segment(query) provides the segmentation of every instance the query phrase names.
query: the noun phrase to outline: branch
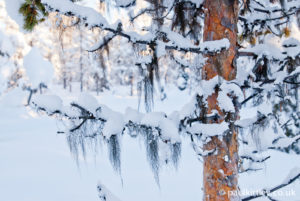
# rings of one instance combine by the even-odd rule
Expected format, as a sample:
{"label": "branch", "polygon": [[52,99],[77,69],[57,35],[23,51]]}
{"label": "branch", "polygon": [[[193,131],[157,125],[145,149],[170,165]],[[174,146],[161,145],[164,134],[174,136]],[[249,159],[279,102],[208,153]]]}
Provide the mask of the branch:
{"label": "branch", "polygon": [[265,196],[269,197],[271,193],[272,193],[291,184],[297,180],[299,177],[300,179],[300,171],[299,173],[295,175],[295,176],[291,178],[287,181],[281,184],[274,187],[269,190],[264,189],[259,192],[263,192],[264,193],[259,193],[255,195],[250,196],[242,199],[242,201],[247,201],[261,197]]}
{"label": "branch", "polygon": [[253,162],[259,163],[263,163],[264,162],[270,158],[270,156],[264,157],[266,158],[259,159],[255,159],[250,156],[241,156],[240,158],[249,160]]}
{"label": "branch", "polygon": [[79,125],[74,127],[75,128],[70,129],[70,132],[74,132],[79,129],[81,128],[81,126],[85,124],[88,119],[89,118],[85,118]]}
{"label": "branch", "polygon": [[253,52],[239,52],[237,53],[239,57],[245,56],[252,57],[257,57],[257,55]]}
{"label": "branch", "polygon": [[154,12],[157,10],[149,8],[146,8],[142,10],[135,16],[130,18],[131,23],[132,22],[139,17],[144,14],[148,12]]}
{"label": "branch", "polygon": [[[142,44],[150,46],[156,46],[160,37],[159,36],[163,35],[161,41],[166,44],[166,49],[171,50],[176,50],[184,52],[191,52],[200,54],[214,54],[220,52],[229,47],[229,41],[226,43],[223,38],[222,40],[204,42],[199,46],[191,45],[193,44],[182,43],[182,40],[188,40],[180,35],[170,30],[160,31],[156,30],[155,34],[149,32],[149,34],[141,35],[136,32],[125,32],[122,28],[122,23],[120,22],[115,25],[109,25],[105,18],[101,14],[90,8],[85,7],[77,5],[69,1],[65,0],[56,1],[46,0],[42,0],[42,2],[49,11],[55,11],[67,16],[76,16],[84,22],[87,27],[92,28],[99,28],[103,30],[107,31],[111,33],[115,36],[120,36],[126,38],[130,42],[134,44]],[[176,37],[172,40],[173,35]],[[113,38],[109,38],[110,41]],[[180,41],[180,44],[177,42]],[[167,43],[164,41],[168,41]]]}
{"label": "branch", "polygon": [[241,173],[250,172],[254,172],[262,170],[261,168],[256,168],[258,169],[252,168],[248,168],[246,169],[238,172]]}
{"label": "branch", "polygon": [[94,52],[98,50],[100,50],[106,46],[107,46],[109,42],[117,36],[116,34],[112,34],[114,35],[104,37],[103,39],[104,40],[98,43],[100,44],[98,44],[94,47],[93,47],[86,51],[90,52]]}
{"label": "branch", "polygon": [[256,93],[252,95],[247,98],[243,101],[242,100],[241,105],[245,104],[246,103],[250,100],[258,95],[260,93]]}

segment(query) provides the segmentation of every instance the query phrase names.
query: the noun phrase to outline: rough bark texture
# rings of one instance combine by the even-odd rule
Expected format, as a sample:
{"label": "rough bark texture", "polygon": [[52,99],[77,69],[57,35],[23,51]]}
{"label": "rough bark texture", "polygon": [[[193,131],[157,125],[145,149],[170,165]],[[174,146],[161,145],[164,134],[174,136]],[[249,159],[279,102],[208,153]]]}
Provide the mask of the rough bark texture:
{"label": "rough bark texture", "polygon": [[[203,67],[203,79],[209,80],[218,75],[222,77],[226,80],[231,80],[235,79],[236,71],[234,64],[234,60],[236,55],[237,35],[238,5],[238,0],[206,0],[204,5],[206,9],[204,32],[204,41],[220,40],[218,39],[228,38],[231,44],[229,49],[221,53],[214,56],[208,56],[207,64]],[[217,150],[214,154],[204,157],[204,201],[220,201],[239,200],[236,198],[232,197],[230,192],[235,192],[237,189],[238,163],[238,151],[237,132],[232,125],[230,132],[225,136],[221,138],[215,137],[203,147],[206,150]],[[209,123],[220,123],[223,121],[236,120],[237,116],[226,114],[219,109],[217,100],[218,94],[218,89],[216,89],[214,93],[207,99],[208,105],[208,115],[213,110],[217,110],[221,118],[213,122],[206,122]]]}

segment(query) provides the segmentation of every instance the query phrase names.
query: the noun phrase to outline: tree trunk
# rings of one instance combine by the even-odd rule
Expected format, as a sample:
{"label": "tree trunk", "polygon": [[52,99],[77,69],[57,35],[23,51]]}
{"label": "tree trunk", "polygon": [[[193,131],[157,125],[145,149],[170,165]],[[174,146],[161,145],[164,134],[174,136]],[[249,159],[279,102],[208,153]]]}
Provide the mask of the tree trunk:
{"label": "tree trunk", "polygon": [[[234,64],[234,60],[236,55],[237,35],[238,5],[238,0],[206,0],[204,4],[205,10],[204,41],[209,41],[227,38],[230,42],[230,48],[227,50],[213,56],[207,55],[207,63],[203,68],[203,79],[209,80],[216,76],[219,76],[226,80],[231,80],[235,79],[236,71]],[[203,174],[204,194],[204,201],[220,201],[239,200],[239,198],[233,196],[237,194],[238,166],[238,151],[237,132],[233,126],[231,126],[231,131],[225,136],[221,138],[213,137],[211,141],[204,145],[204,150],[216,150],[215,154],[209,155],[204,157],[204,170]],[[219,108],[217,99],[218,97],[218,89],[216,89],[214,93],[207,98],[208,106],[208,114],[212,112],[212,110],[217,110],[221,118],[216,121],[206,123],[220,123],[231,117]],[[235,121],[237,117],[233,117]]]}

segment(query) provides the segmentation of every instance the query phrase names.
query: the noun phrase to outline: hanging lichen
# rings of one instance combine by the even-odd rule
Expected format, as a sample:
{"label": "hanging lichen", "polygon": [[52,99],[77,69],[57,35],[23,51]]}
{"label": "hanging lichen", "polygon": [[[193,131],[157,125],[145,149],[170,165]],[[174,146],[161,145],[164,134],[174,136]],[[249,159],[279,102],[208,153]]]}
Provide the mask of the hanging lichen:
{"label": "hanging lichen", "polygon": [[177,168],[178,167],[178,163],[181,155],[181,143],[177,143],[169,145],[171,146],[172,159],[171,157],[172,161],[172,162],[174,166],[175,167]]}
{"label": "hanging lichen", "polygon": [[113,167],[114,168],[116,172],[120,173],[121,171],[120,151],[120,147],[119,140],[117,135],[113,135],[109,138],[108,142],[109,154],[109,158]]}
{"label": "hanging lichen", "polygon": [[85,138],[82,133],[83,132],[78,131],[76,132],[70,132],[67,136],[67,140],[69,147],[71,153],[75,159],[78,165],[78,158],[81,153],[84,159],[86,155]]}
{"label": "hanging lichen", "polygon": [[153,135],[153,133],[152,129],[145,129],[142,133],[145,137],[145,143],[147,155],[147,158],[149,162],[154,175],[154,177],[157,183],[159,184],[159,157],[158,150],[159,152],[158,146],[158,142],[155,135]]}

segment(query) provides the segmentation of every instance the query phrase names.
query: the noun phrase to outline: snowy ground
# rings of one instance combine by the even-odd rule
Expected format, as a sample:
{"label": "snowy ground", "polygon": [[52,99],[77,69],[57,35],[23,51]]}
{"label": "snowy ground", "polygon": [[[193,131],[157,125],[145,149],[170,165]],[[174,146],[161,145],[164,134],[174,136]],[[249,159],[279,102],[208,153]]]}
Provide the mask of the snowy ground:
{"label": "snowy ground", "polygon": [[[62,127],[57,120],[44,116],[40,116],[21,105],[19,99],[22,93],[16,91],[0,101],[0,200],[5,201],[88,201],[99,200],[96,187],[99,181],[103,184],[112,192],[123,201],[180,201],[184,200],[191,201],[197,201],[202,200],[202,162],[197,159],[194,152],[188,143],[184,143],[182,157],[177,171],[172,167],[163,167],[160,173],[160,187],[156,184],[152,173],[146,159],[143,142],[127,137],[123,138],[122,145],[121,176],[114,172],[109,162],[106,147],[99,146],[98,153],[90,152],[85,160],[80,159],[77,165],[70,152],[64,135],[55,133]],[[240,189],[258,190],[267,187],[272,187],[280,183],[285,179],[288,172],[295,166],[300,166],[300,156],[283,154],[278,152],[270,152],[272,158],[265,163],[265,170],[254,174],[244,174],[240,176]],[[137,103],[136,98],[128,97],[122,97],[105,93],[98,97],[100,102],[106,104],[115,110],[123,112],[128,105],[136,109]],[[179,94],[175,91],[169,90],[169,98],[163,103],[157,103],[155,109],[164,111],[168,113],[175,109],[180,109],[189,99],[189,94]],[[300,201],[300,180],[282,191],[294,190],[296,195],[288,197],[275,197],[279,200]],[[68,93],[56,88],[54,91],[67,99],[73,99]],[[269,200],[263,198],[258,200]]]}

